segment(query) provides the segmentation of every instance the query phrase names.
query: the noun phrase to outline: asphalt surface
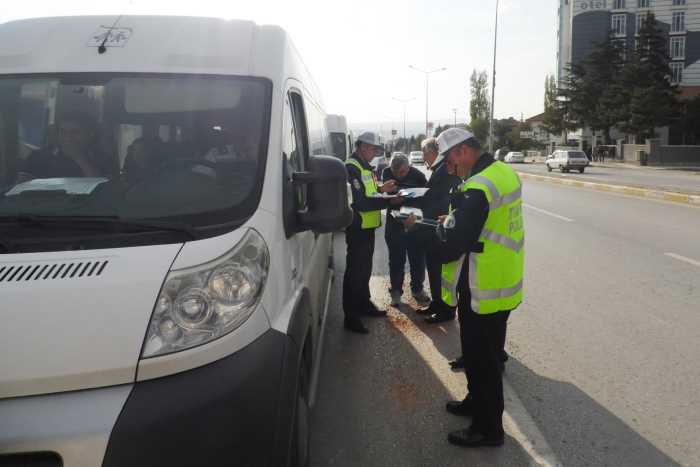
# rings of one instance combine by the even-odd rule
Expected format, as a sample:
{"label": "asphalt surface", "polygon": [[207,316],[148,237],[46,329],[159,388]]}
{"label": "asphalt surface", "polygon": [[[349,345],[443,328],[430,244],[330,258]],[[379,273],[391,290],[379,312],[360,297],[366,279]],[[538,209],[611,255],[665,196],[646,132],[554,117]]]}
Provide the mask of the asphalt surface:
{"label": "asphalt surface", "polygon": [[544,163],[513,164],[515,170],[535,174],[574,179],[585,181],[620,185],[691,194],[700,194],[700,171],[687,171],[641,167],[613,167],[592,165],[586,168],[583,174],[573,171],[569,173],[562,173],[556,169],[549,173]]}
{"label": "asphalt surface", "polygon": [[[341,289],[345,248],[343,235],[335,235],[336,280],[331,298],[318,393],[312,421],[312,466],[521,466],[525,465],[628,466],[700,465],[700,396],[697,392],[700,369],[700,209],[527,180],[524,191],[526,232],[526,299],[510,319],[507,348],[511,356],[506,369],[506,446],[473,450],[450,446],[445,439],[449,431],[467,426],[470,420],[446,414],[444,401],[465,396],[465,375],[449,371],[447,360],[459,354],[457,322],[437,326],[424,324],[413,309],[416,305],[406,292],[400,310],[389,308],[389,318],[367,320],[371,333],[367,336],[349,334],[342,329]],[[374,303],[388,308],[387,253],[382,231],[378,231],[372,285]]]}

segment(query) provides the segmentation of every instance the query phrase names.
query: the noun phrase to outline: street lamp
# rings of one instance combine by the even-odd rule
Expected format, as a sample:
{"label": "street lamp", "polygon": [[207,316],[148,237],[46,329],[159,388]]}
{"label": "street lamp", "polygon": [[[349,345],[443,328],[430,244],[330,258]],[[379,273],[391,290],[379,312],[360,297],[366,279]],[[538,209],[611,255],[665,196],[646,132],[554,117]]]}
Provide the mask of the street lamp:
{"label": "street lamp", "polygon": [[421,72],[425,74],[426,82],[426,93],[425,116],[425,134],[428,138],[428,105],[429,83],[429,75],[435,72],[444,71],[448,68],[445,67],[431,70],[426,70],[420,69],[409,64],[409,68],[410,68],[416,71]]}
{"label": "street lamp", "polygon": [[457,126],[457,108],[453,108],[452,110],[454,114],[454,126],[452,127],[456,128]]}
{"label": "street lamp", "polygon": [[495,94],[496,72],[496,58],[497,42],[498,20],[498,12],[499,0],[496,0],[496,10],[495,21],[494,42],[493,64],[492,79],[492,84],[491,107],[490,111],[489,134],[489,153],[493,155],[493,128],[494,108]]}
{"label": "street lamp", "polygon": [[407,145],[406,134],[406,104],[411,101],[415,100],[415,97],[413,97],[405,99],[401,99],[394,97],[392,99],[401,103],[402,103],[403,107],[403,134],[404,144]]}

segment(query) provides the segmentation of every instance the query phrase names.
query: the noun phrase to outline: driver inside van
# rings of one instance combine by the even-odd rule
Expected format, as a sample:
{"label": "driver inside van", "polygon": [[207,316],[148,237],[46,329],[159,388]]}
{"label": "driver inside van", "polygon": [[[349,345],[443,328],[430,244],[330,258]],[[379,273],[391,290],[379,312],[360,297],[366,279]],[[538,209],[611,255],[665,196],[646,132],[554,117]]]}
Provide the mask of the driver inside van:
{"label": "driver inside van", "polygon": [[32,152],[24,162],[18,177],[20,182],[35,178],[90,177],[108,176],[110,174],[109,161],[99,157],[95,150],[97,133],[92,119],[86,114],[76,112],[64,115],[58,126],[56,142],[56,147],[49,147]]}

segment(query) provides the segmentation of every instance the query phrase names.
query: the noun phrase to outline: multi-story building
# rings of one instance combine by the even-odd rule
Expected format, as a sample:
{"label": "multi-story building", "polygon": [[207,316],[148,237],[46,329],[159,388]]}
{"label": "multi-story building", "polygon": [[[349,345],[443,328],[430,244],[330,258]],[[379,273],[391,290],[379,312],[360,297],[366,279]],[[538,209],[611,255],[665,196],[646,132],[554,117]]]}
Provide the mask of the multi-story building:
{"label": "multi-story building", "polygon": [[589,53],[596,42],[604,41],[610,34],[623,45],[626,54],[630,55],[634,49],[636,36],[646,15],[653,12],[662,29],[668,33],[668,44],[673,80],[680,85],[683,98],[700,94],[700,0],[559,0],[559,12],[557,70],[558,80],[564,76],[566,66],[570,63],[577,63]]}

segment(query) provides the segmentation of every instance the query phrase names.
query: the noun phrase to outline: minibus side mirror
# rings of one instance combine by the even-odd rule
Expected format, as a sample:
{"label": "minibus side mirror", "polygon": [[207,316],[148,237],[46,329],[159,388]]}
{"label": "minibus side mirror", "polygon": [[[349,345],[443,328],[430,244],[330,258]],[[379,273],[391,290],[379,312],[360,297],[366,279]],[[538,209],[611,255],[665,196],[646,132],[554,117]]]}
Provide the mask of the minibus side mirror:
{"label": "minibus side mirror", "polygon": [[302,184],[307,186],[307,209],[298,212],[298,230],[312,230],[319,233],[332,232],[342,230],[351,223],[353,214],[349,204],[347,184],[347,174],[344,163],[335,157],[320,155],[309,156],[306,172],[294,172],[293,181],[295,185]]}

